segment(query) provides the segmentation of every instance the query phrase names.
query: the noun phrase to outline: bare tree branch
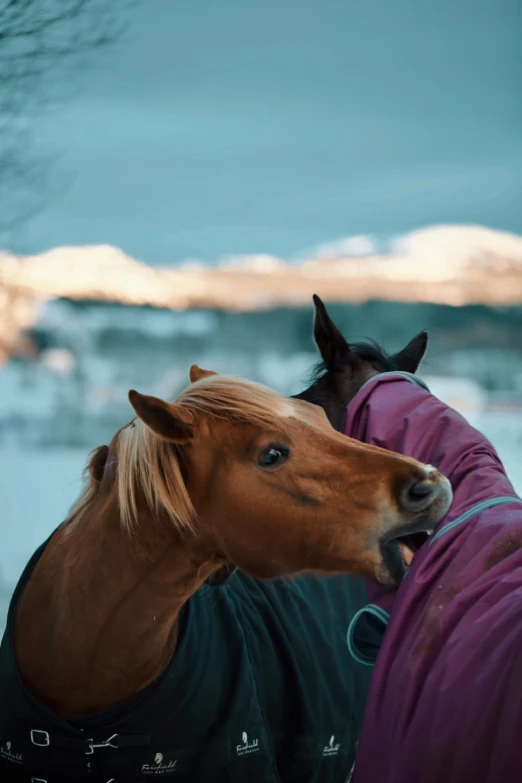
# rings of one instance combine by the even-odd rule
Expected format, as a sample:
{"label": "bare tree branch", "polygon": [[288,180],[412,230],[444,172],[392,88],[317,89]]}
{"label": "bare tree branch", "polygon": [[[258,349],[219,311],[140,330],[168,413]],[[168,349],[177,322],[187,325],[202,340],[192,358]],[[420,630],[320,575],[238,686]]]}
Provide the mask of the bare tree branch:
{"label": "bare tree branch", "polygon": [[[53,10],[47,8],[48,15],[38,19],[35,14],[28,13],[35,5],[34,0],[21,0],[21,2],[14,2],[10,0],[7,7],[7,22],[0,34],[0,39],[5,38],[29,37],[33,38],[38,35],[68,19],[75,18],[84,7],[89,4],[89,0],[77,0],[69,5],[70,7],[60,12],[57,7]],[[9,9],[16,10],[9,20]],[[58,6],[58,2],[53,5]]]}
{"label": "bare tree branch", "polygon": [[36,143],[47,118],[59,99],[63,98],[64,86],[76,83],[74,77],[92,54],[105,49],[123,35],[127,26],[125,10],[129,10],[134,0],[0,0],[0,239],[22,225],[45,205],[46,201],[64,187],[63,176],[57,177],[57,152],[39,149]]}

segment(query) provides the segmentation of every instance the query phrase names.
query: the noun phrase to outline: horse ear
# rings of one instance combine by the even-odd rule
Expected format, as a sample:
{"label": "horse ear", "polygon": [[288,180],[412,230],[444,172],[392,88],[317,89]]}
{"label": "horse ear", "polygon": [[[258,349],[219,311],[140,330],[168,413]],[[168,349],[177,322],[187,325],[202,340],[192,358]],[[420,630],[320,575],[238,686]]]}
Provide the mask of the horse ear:
{"label": "horse ear", "polygon": [[181,444],[190,441],[194,435],[194,428],[191,414],[180,406],[173,403],[168,403],[158,398],[141,394],[132,389],[129,393],[129,400],[137,415],[156,435],[165,440]]}
{"label": "horse ear", "polygon": [[109,449],[107,445],[102,445],[92,451],[86,469],[92,480],[98,484],[100,483],[103,477],[106,463],[109,453]]}
{"label": "horse ear", "polygon": [[189,379],[191,383],[193,383],[202,379],[212,376],[217,375],[217,373],[213,371],[200,368],[197,364],[193,364],[190,368],[189,373]]}
{"label": "horse ear", "polygon": [[313,329],[314,340],[322,358],[326,369],[333,369],[342,361],[346,362],[350,355],[350,346],[331,319],[322,300],[314,293],[313,298],[315,311],[314,318],[314,331]]}
{"label": "horse ear", "polygon": [[427,350],[428,338],[428,332],[422,331],[410,341],[406,347],[392,357],[394,363],[399,370],[408,372],[415,373]]}

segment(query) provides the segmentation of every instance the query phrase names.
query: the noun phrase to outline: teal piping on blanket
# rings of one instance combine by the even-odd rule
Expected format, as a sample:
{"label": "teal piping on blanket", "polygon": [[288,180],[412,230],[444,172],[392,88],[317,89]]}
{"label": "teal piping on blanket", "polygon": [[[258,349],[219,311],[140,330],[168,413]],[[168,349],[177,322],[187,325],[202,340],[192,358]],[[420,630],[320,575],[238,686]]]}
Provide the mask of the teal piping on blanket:
{"label": "teal piping on blanket", "polygon": [[438,530],[434,535],[430,537],[429,546],[433,545],[433,543],[443,535],[462,523],[466,521],[475,515],[487,509],[497,506],[510,503],[522,503],[522,499],[517,496],[502,496],[504,497],[490,498],[483,501],[470,508],[456,519],[448,523]]}
{"label": "teal piping on blanket", "polygon": [[354,660],[363,665],[371,666],[375,666],[375,660],[370,659],[361,655],[358,651],[354,644],[353,638],[353,634],[358,621],[365,614],[372,614],[383,623],[386,628],[390,617],[390,614],[376,604],[369,604],[358,610],[350,622],[347,632],[347,644],[350,654]]}
{"label": "teal piping on blanket", "polygon": [[389,371],[387,372],[383,372],[373,376],[362,385],[359,392],[373,382],[382,378],[389,377],[400,377],[410,381],[413,384],[430,392],[430,390],[426,384],[417,376],[411,373],[400,371]]}

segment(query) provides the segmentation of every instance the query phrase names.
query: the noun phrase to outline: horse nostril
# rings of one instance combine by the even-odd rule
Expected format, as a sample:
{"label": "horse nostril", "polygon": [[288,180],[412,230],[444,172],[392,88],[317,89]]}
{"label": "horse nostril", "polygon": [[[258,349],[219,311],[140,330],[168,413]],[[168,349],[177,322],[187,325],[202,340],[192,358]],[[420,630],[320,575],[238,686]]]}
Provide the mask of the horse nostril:
{"label": "horse nostril", "polygon": [[401,498],[403,507],[409,511],[417,511],[422,510],[428,507],[437,491],[438,487],[431,479],[424,479],[423,481],[415,480],[408,485],[404,490]]}

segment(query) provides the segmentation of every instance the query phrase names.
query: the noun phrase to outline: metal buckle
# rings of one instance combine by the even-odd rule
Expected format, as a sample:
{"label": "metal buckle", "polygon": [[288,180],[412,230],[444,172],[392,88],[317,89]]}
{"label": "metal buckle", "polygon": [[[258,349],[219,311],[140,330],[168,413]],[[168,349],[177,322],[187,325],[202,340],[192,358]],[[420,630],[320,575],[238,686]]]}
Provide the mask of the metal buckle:
{"label": "metal buckle", "polygon": [[[30,733],[31,742],[36,746],[42,747],[46,747],[50,745],[50,737],[47,731],[41,730],[31,730]],[[36,741],[36,735],[43,735],[43,741]]]}
{"label": "metal buckle", "polygon": [[97,748],[112,747],[118,750],[119,744],[112,742],[119,737],[119,734],[114,734],[106,740],[101,742],[94,742],[92,738],[87,741],[89,748],[86,752],[86,755],[90,755],[94,753],[94,749]]}

